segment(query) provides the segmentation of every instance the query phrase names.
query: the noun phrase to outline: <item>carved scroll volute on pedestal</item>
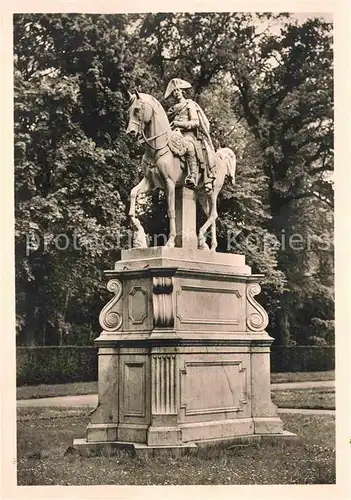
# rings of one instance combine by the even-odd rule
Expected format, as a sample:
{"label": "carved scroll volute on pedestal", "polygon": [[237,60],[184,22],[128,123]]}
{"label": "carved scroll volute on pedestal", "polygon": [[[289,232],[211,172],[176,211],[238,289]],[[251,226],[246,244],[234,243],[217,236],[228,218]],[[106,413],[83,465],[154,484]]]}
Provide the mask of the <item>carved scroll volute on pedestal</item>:
{"label": "carved scroll volute on pedestal", "polygon": [[261,292],[261,286],[257,283],[247,285],[246,297],[247,295],[247,324],[248,330],[255,332],[260,332],[264,331],[267,326],[269,321],[268,316],[266,312],[262,306],[253,298]]}
{"label": "carved scroll volute on pedestal", "polygon": [[115,332],[121,328],[123,319],[122,316],[121,304],[118,304],[122,294],[122,286],[120,282],[116,279],[111,279],[107,285],[107,290],[115,294],[113,298],[107,303],[101,311],[99,316],[99,320],[100,324],[104,331],[111,332]]}
{"label": "carved scroll volute on pedestal", "polygon": [[154,327],[172,327],[174,324],[174,316],[173,293],[173,279],[170,277],[153,277],[153,305]]}

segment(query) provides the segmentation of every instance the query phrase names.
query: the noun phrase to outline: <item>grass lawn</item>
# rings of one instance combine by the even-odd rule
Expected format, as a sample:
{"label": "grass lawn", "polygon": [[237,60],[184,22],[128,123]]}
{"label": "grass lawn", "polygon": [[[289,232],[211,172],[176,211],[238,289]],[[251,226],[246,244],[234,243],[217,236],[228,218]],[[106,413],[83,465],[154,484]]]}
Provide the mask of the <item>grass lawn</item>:
{"label": "grass lawn", "polygon": [[296,389],[272,391],[272,400],[279,408],[320,409],[335,409],[335,388],[313,388],[309,389],[305,389]]}
{"label": "grass lawn", "polygon": [[[78,382],[72,383],[51,385],[43,384],[35,386],[22,386],[17,388],[17,399],[27,399],[72,395],[94,394],[97,393],[97,382]],[[271,383],[289,382],[312,381],[335,380],[335,371],[328,371],[326,372],[303,372],[271,373]]]}
{"label": "grass lawn", "polygon": [[123,484],[137,485],[202,484],[335,484],[335,424],[333,415],[282,415],[285,429],[298,434],[298,439],[291,441],[272,441],[245,447],[216,447],[200,449],[197,455],[188,455],[177,459],[167,455],[150,458],[135,457],[119,451],[116,455],[85,458],[72,454],[64,454],[74,437],[83,437],[89,420],[89,411],[81,409],[45,409],[18,409],[18,485],[92,485]]}
{"label": "grass lawn", "polygon": [[96,394],[98,391],[98,383],[95,381],[91,382],[82,382],[59,384],[52,385],[44,384],[33,386],[25,386],[17,387],[17,399],[33,399],[51,397],[80,395],[91,394]]}

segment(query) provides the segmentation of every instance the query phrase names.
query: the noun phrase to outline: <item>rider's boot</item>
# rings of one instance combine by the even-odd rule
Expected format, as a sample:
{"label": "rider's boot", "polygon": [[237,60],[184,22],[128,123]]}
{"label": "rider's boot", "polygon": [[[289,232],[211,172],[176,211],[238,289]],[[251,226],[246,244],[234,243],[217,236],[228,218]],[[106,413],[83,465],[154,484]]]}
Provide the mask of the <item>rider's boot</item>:
{"label": "rider's boot", "polygon": [[197,163],[196,158],[189,158],[187,164],[188,162],[188,174],[185,180],[185,186],[191,189],[195,189],[197,185]]}

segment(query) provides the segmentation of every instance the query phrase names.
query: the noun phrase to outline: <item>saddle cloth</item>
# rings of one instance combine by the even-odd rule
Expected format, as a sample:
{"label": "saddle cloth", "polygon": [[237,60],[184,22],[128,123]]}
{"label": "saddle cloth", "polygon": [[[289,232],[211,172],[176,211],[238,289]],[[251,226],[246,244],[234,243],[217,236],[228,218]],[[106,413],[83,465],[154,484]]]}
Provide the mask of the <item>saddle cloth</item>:
{"label": "saddle cloth", "polygon": [[[168,144],[170,149],[175,156],[180,158],[183,165],[185,163],[185,159],[182,157],[185,155],[187,148],[187,141],[190,138],[185,138],[180,131],[176,129],[173,133]],[[194,138],[192,141],[195,147],[195,151],[197,160],[200,168],[204,168],[206,162],[204,156],[204,152],[202,151],[202,147],[199,141]]]}
{"label": "saddle cloth", "polygon": [[187,148],[186,141],[183,136],[179,130],[175,130],[172,135],[169,142],[169,147],[173,154],[179,157],[182,157],[185,153]]}

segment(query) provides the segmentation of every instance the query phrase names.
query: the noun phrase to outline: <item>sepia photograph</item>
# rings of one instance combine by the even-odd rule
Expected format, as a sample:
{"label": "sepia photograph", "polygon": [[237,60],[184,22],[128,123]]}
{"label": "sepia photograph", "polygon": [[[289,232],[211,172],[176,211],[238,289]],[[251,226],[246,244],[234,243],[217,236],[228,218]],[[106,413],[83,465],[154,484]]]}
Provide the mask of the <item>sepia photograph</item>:
{"label": "sepia photograph", "polygon": [[91,13],[13,13],[13,103],[15,314],[17,486],[336,485],[334,183],[334,21],[332,12],[194,12],[160,12]]}

